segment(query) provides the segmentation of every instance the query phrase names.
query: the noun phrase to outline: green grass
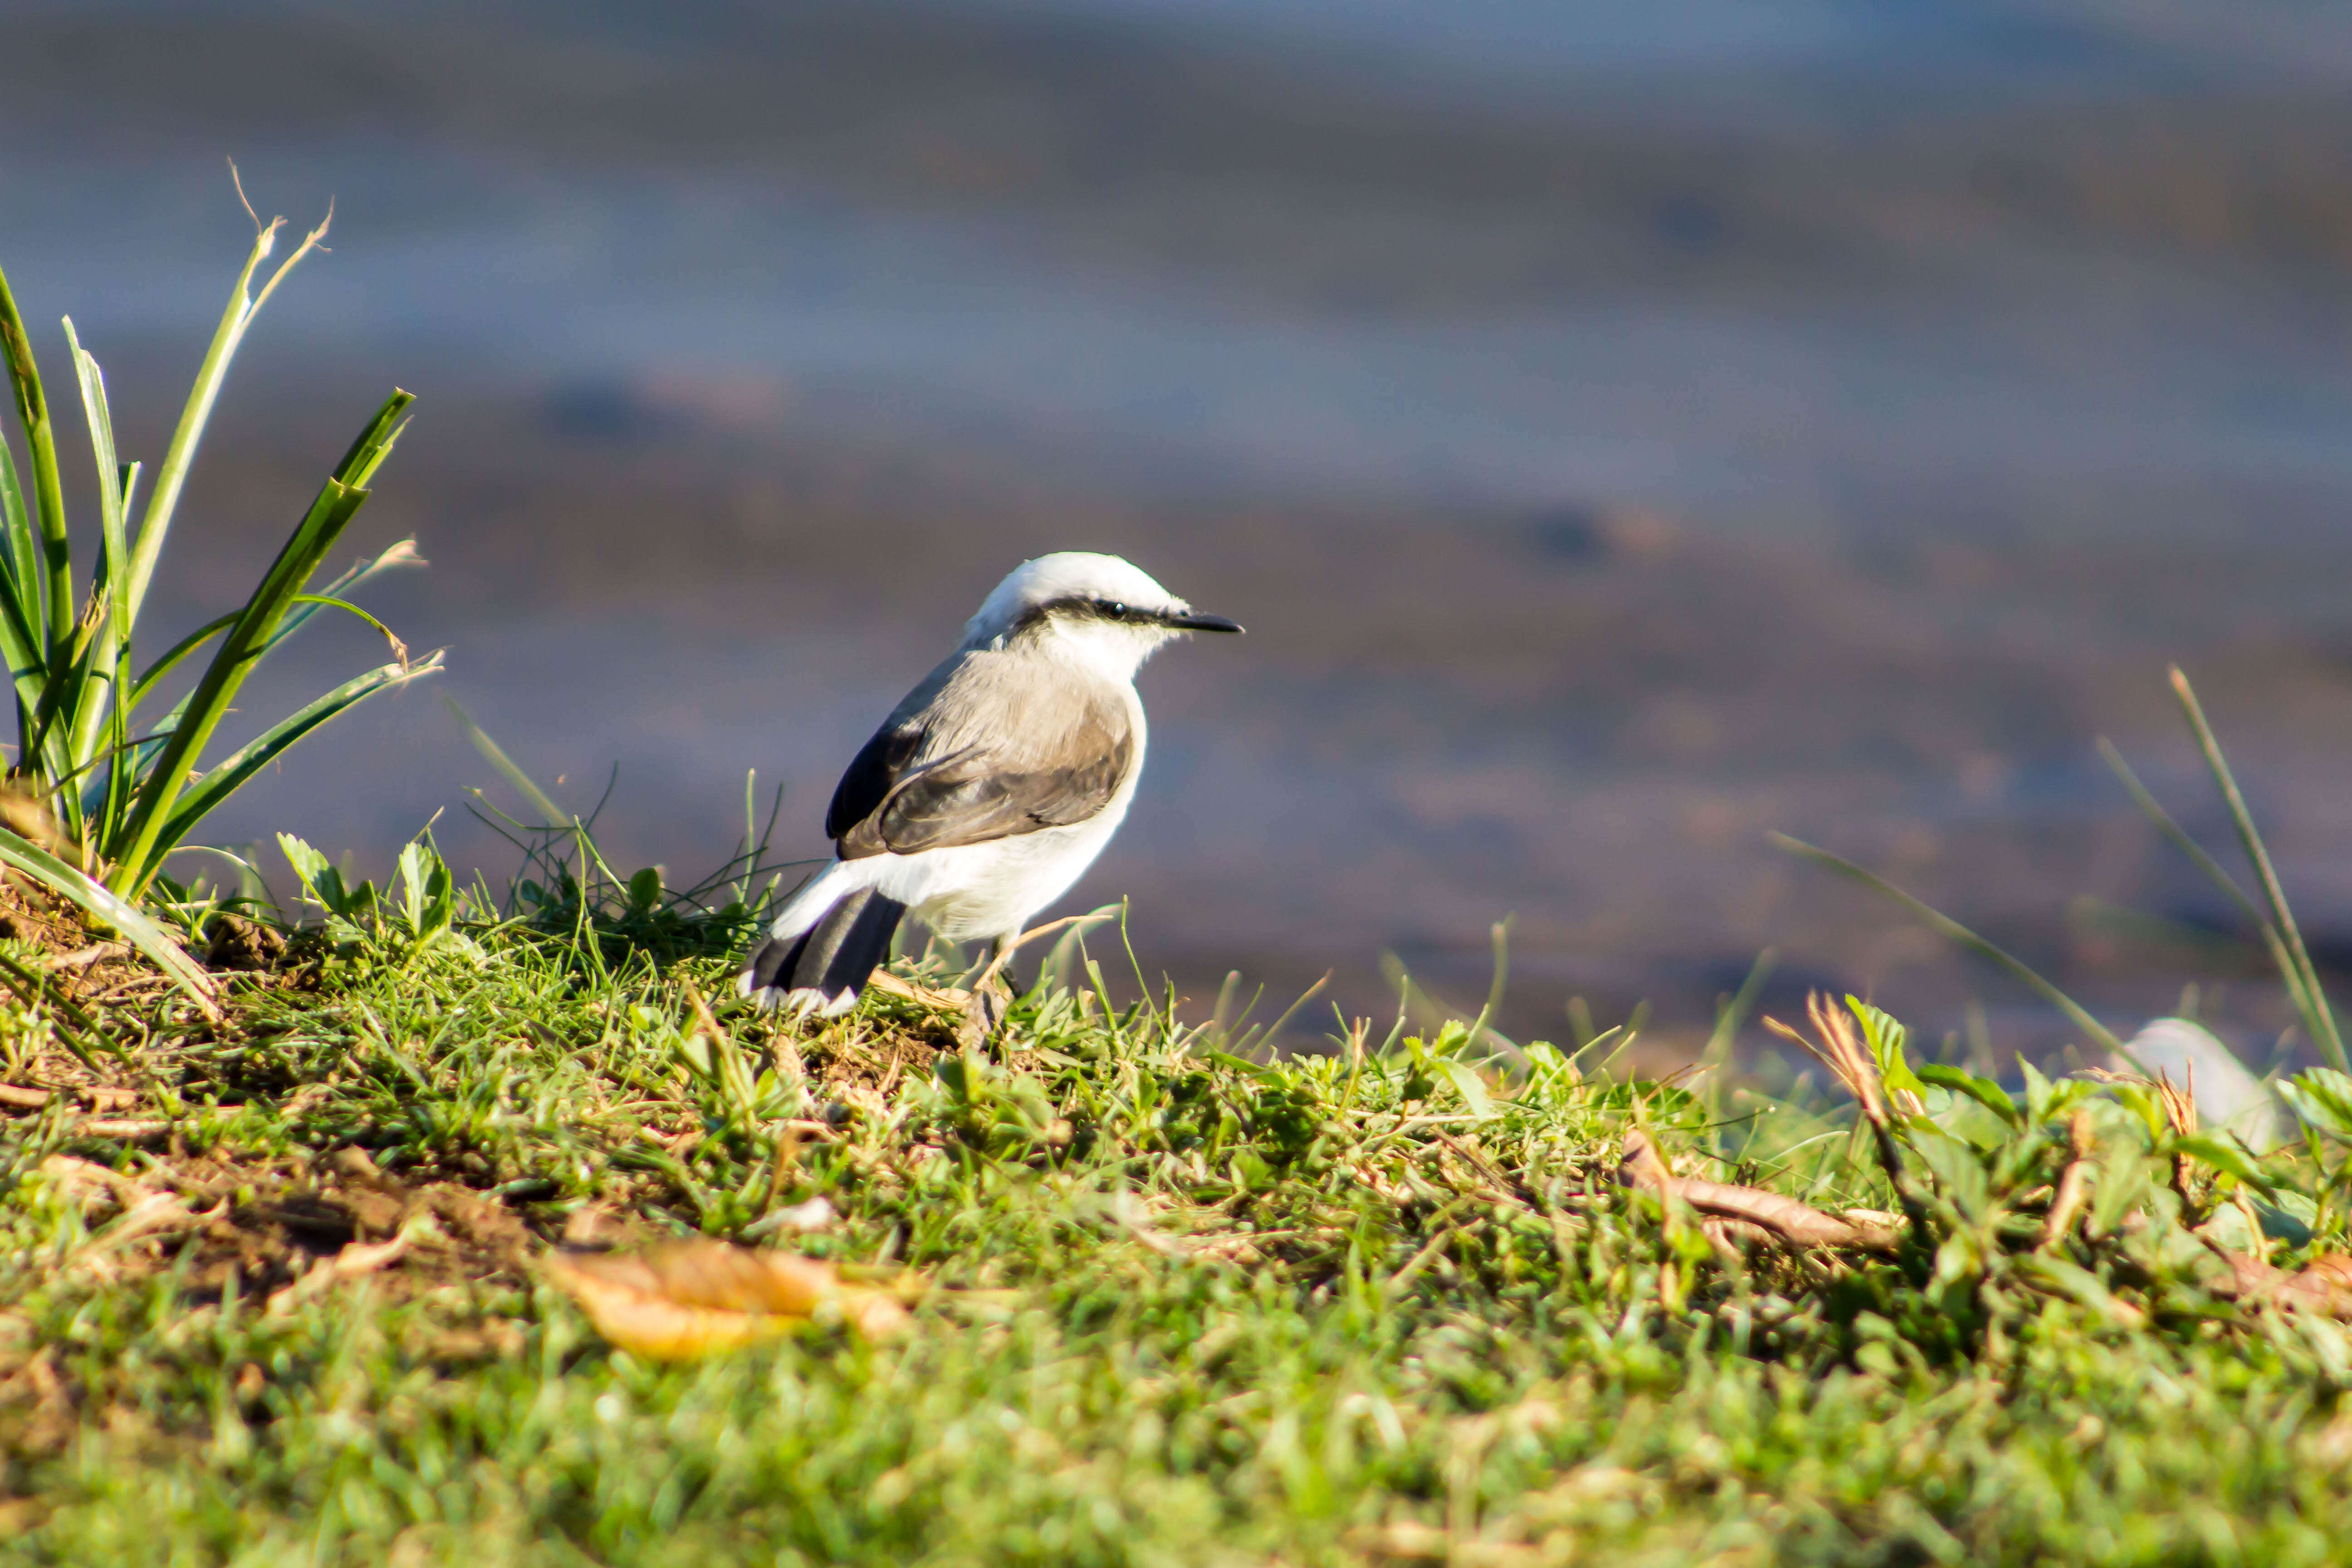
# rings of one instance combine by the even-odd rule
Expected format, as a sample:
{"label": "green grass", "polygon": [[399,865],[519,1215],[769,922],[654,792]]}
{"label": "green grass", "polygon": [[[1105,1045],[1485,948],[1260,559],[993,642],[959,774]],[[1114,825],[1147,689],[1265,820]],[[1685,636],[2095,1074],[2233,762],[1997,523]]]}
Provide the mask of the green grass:
{"label": "green grass", "polygon": [[[2352,1536],[2352,1337],[2336,1321],[2228,1300],[2170,1184],[2173,1154],[2190,1153],[2189,1196],[2282,1266],[2344,1247],[2342,1146],[2315,1142],[2263,1164],[2174,1137],[2131,1087],[2032,1079],[2020,1104],[1947,1072],[1911,1077],[1885,1020],[1872,1020],[1889,1087],[1916,1086],[1924,1111],[1899,1132],[1925,1234],[1892,1258],[1721,1254],[1694,1220],[1613,1182],[1620,1138],[1639,1123],[1690,1173],[1748,1180],[1826,1205],[1900,1206],[1843,1100],[1609,1080],[1538,1045],[1517,1078],[1463,1058],[1470,1030],[1260,1066],[1150,1005],[1112,1009],[1088,966],[1017,1005],[1001,1051],[966,1052],[913,1005],[873,998],[855,1019],[802,1034],[724,1004],[720,1048],[696,1046],[688,986],[721,997],[740,922],[661,910],[620,884],[542,889],[531,921],[435,920],[423,856],[417,890],[315,927],[274,975],[238,982],[217,1029],[175,995],[104,1009],[105,1026],[135,1044],[136,1105],[15,1110],[0,1128],[0,1557],[34,1563],[2314,1563],[2343,1561]],[[604,1346],[530,1260],[561,1236],[741,1235],[776,1209],[823,1195],[839,1222],[782,1244],[877,1273],[911,1266],[931,1283],[909,1338],[873,1346],[835,1322],[689,1366],[652,1365]],[[2085,1231],[2044,1254],[2032,1242],[2079,1112],[2098,1150]],[[396,1264],[270,1308],[314,1259],[404,1226],[414,1245]],[[0,1077],[72,1077],[46,1014],[0,1009]],[[91,1161],[177,1200],[121,1191],[56,1156]]]}
{"label": "green grass", "polygon": [[[231,795],[323,725],[372,696],[438,670],[438,652],[415,661],[387,626],[344,596],[383,571],[419,562],[408,541],[315,585],[404,427],[412,395],[394,390],[335,467],[243,606],[218,616],[158,654],[141,638],[142,618],[185,483],[238,346],[268,298],[326,234],[323,221],[273,271],[262,272],[285,223],[255,219],[257,234],[148,492],[141,495],[142,465],[120,451],[103,374],[68,318],[61,324],[87,425],[97,504],[95,558],[79,584],[52,406],[38,367],[36,341],[0,271],[0,358],[27,456],[26,487],[6,437],[0,433],[0,655],[8,668],[17,722],[0,806],[0,866],[81,905],[202,997],[205,979],[136,907],[152,888],[173,891],[164,864]],[[271,722],[226,755],[206,755],[252,671],[325,608],[353,615],[384,635],[393,658]]]}

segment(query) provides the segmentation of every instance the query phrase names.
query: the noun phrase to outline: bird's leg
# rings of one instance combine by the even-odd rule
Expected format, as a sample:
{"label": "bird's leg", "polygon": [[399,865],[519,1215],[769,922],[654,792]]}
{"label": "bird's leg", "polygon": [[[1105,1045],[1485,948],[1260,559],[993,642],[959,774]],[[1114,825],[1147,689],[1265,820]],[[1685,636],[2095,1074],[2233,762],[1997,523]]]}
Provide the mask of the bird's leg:
{"label": "bird's leg", "polygon": [[992,945],[992,960],[974,984],[959,1035],[967,1044],[980,1044],[993,1037],[1007,1014],[1013,995],[1012,988],[1003,974],[1003,965],[1017,932],[1010,932],[997,938]]}

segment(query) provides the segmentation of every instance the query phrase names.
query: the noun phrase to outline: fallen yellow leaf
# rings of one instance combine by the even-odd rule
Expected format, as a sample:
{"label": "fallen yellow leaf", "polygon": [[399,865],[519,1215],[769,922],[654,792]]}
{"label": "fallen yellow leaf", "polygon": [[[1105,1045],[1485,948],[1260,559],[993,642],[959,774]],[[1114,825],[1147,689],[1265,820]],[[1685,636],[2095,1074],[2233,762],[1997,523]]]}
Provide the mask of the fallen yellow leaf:
{"label": "fallen yellow leaf", "polygon": [[773,1336],[830,1307],[870,1341],[904,1333],[912,1320],[888,1287],[845,1283],[832,1265],[779,1251],[749,1248],[716,1241],[698,1240],[670,1244],[633,1254],[551,1253],[542,1265],[549,1278],[578,1301],[604,1338],[617,1347],[651,1359],[685,1360],[731,1350]]}

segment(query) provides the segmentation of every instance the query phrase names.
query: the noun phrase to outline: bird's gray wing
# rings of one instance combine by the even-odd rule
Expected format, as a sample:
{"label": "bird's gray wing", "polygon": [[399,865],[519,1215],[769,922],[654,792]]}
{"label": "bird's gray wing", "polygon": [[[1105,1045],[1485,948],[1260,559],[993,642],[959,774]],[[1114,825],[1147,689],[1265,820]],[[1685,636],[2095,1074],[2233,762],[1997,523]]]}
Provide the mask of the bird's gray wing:
{"label": "bird's gray wing", "polygon": [[1135,742],[1126,705],[1117,688],[1054,663],[1017,654],[976,651],[957,655],[912,692],[855,759],[836,791],[825,825],[844,859],[983,842],[1087,820],[1108,805],[1131,767]]}

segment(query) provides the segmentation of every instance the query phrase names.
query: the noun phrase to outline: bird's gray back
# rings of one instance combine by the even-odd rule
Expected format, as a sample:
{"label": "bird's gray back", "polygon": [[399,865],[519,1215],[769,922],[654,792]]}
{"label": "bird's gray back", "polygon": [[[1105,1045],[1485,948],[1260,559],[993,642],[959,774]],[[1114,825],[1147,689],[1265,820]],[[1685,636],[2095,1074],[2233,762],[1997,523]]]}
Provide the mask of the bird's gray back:
{"label": "bird's gray back", "polygon": [[1018,645],[1009,648],[961,650],[939,666],[903,700],[845,771],[830,805],[825,827],[845,859],[973,843],[1084,821],[1108,805],[1134,765],[1138,742],[1130,689],[1054,656]]}

